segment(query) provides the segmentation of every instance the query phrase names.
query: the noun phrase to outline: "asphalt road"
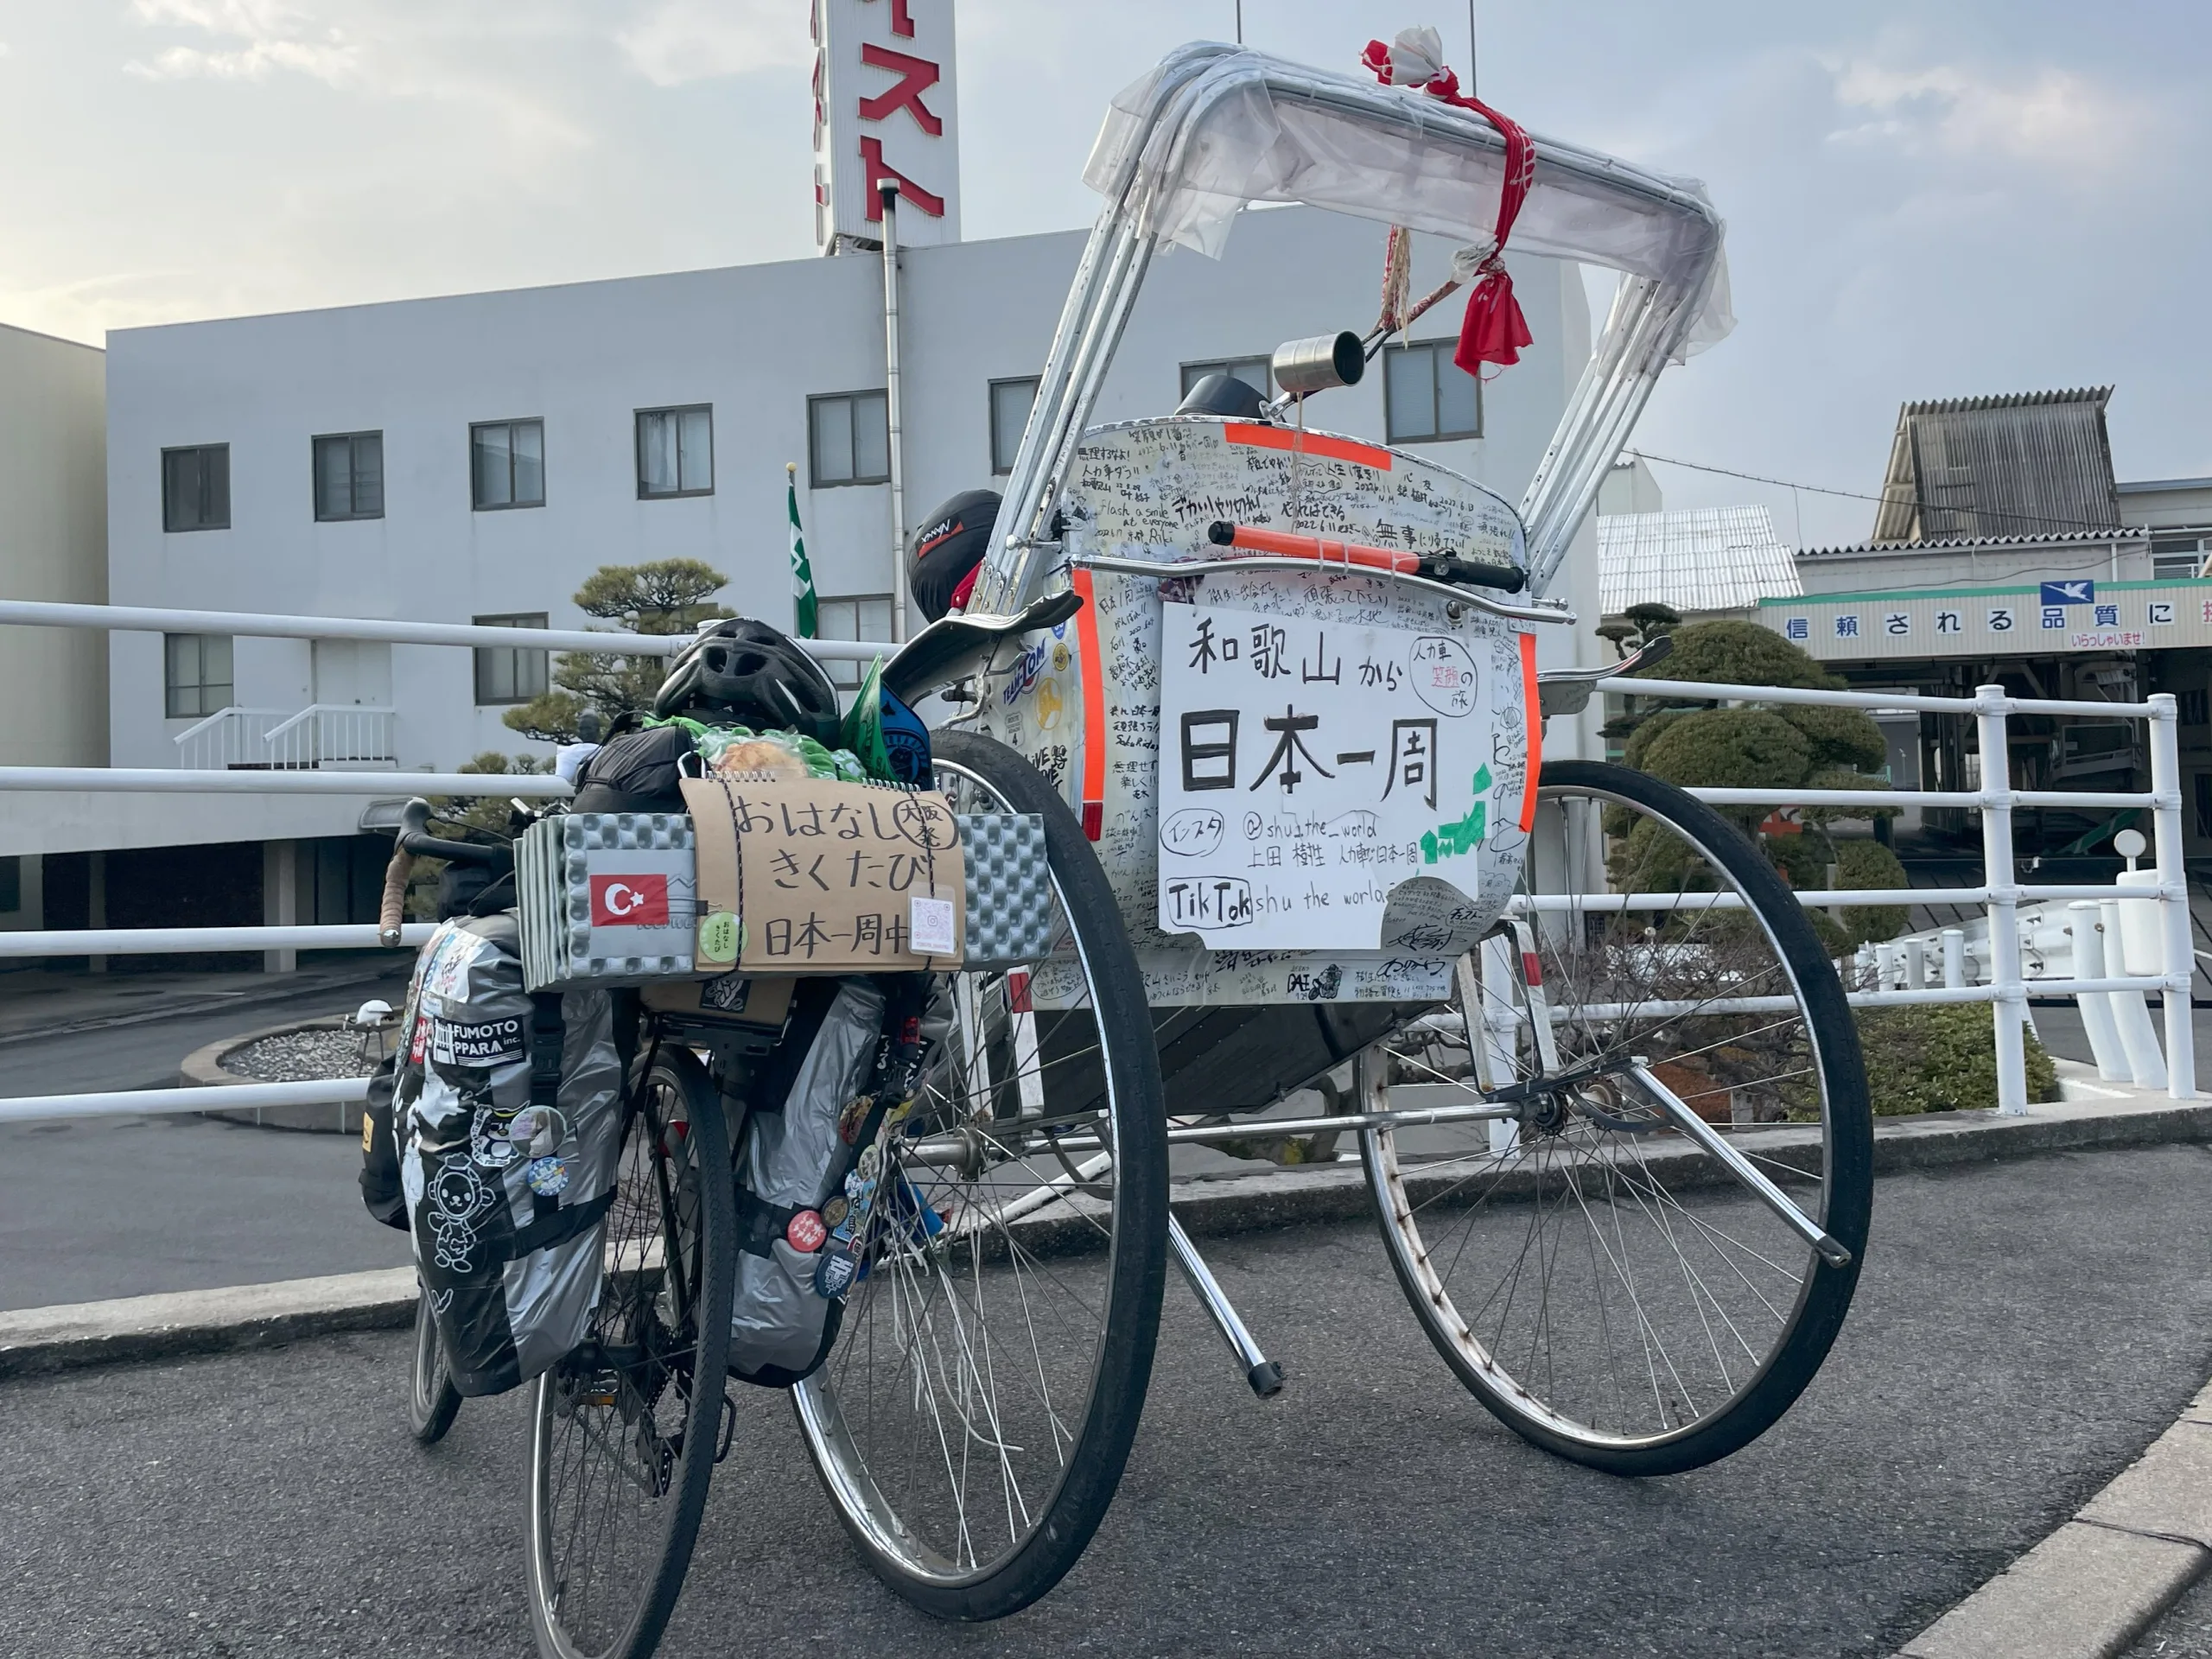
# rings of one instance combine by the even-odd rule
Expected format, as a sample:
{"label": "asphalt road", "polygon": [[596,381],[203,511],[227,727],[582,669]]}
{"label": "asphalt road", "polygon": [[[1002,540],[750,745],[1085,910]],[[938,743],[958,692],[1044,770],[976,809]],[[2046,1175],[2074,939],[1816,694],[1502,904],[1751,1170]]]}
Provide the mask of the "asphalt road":
{"label": "asphalt road", "polygon": [[[345,1135],[264,1129],[182,1114],[0,1123],[0,1309],[283,1280],[404,1264],[410,1257],[404,1235],[371,1224],[359,1205],[358,1141]],[[0,1045],[0,1096],[174,1084],[183,1056],[205,1043],[295,1018],[349,1011],[373,994],[397,1001],[405,988],[404,974],[384,983],[264,998],[213,1011]]]}
{"label": "asphalt road", "polygon": [[2183,1596],[2128,1651],[2128,1659],[2212,1659],[2212,1578],[2207,1578]]}
{"label": "asphalt road", "polygon": [[[1884,1179],[1860,1298],[1828,1366],[1789,1419],[1735,1459],[1687,1476],[1627,1484],[1555,1461],[1515,1440],[1459,1393],[1404,1312],[1370,1229],[1340,1225],[1211,1242],[1208,1257],[1292,1381],[1274,1402],[1255,1402],[1181,1287],[1171,1282],[1160,1363],[1132,1465],[1099,1536],[1071,1577],[1039,1606],[990,1628],[943,1628],[908,1611],[858,1564],[814,1481],[780,1400],[748,1392],[742,1434],[715,1493],[664,1654],[1111,1654],[1885,1655],[2063,1520],[2164,1429],[2212,1369],[2212,1150],[2181,1147],[2051,1158]],[[401,1416],[405,1343],[397,1336],[320,1339],[289,1349],[12,1384],[0,1421],[0,1649],[52,1656],[527,1655],[521,1552],[525,1418],[521,1395],[468,1403],[443,1446],[415,1449]]]}

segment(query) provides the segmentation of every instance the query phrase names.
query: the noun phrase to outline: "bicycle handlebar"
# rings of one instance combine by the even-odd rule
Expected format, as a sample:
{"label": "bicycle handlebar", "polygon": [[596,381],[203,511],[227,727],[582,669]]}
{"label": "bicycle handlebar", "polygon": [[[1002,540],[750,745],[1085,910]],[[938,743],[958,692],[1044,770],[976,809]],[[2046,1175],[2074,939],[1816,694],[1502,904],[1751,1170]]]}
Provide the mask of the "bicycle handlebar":
{"label": "bicycle handlebar", "polygon": [[512,849],[431,836],[427,829],[431,810],[428,800],[416,797],[404,806],[392,856],[387,867],[380,906],[378,943],[388,947],[400,944],[406,889],[417,856],[476,865],[503,872],[512,868]]}

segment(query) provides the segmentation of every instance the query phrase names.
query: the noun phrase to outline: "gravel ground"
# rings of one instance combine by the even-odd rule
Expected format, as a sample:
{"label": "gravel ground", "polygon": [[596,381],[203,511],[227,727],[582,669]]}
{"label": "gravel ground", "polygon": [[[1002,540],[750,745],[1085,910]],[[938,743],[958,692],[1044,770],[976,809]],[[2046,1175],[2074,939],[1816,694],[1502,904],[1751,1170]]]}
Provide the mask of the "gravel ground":
{"label": "gravel ground", "polygon": [[366,1076],[376,1062],[359,1058],[359,1034],[345,1029],[309,1029],[264,1037],[224,1054],[220,1062],[224,1069],[257,1080],[271,1082],[318,1080],[330,1077]]}

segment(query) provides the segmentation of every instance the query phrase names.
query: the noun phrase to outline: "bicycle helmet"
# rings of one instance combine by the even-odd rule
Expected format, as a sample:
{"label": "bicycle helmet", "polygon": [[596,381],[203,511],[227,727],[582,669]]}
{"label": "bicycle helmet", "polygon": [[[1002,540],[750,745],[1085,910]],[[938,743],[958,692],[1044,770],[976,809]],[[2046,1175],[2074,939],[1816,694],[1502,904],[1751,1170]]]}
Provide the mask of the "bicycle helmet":
{"label": "bicycle helmet", "polygon": [[791,729],[828,744],[836,741],[842,716],[836,690],[820,665],[780,630],[756,620],[740,618],[715,622],[674,659],[653,703],[655,715],[663,718],[680,714],[718,723],[738,723],[758,730]]}
{"label": "bicycle helmet", "polygon": [[931,622],[941,619],[950,611],[961,587],[982,564],[1001,500],[998,493],[975,489],[955,496],[932,513],[912,539],[907,565],[908,586],[918,607]]}

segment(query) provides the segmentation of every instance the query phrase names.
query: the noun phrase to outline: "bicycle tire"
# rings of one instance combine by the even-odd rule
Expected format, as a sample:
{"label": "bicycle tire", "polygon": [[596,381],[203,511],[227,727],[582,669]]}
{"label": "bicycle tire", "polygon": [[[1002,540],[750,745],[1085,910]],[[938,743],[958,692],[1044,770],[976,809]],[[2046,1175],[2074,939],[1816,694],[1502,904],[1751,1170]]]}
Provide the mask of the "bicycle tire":
{"label": "bicycle tire", "polygon": [[[535,1406],[526,1566],[531,1628],[543,1659],[645,1659],[653,1652],[680,1593],[707,1497],[725,1405],[725,1369],[734,1273],[735,1224],[728,1131],[721,1096],[696,1058],[683,1048],[661,1045],[652,1054],[626,1118],[617,1167],[618,1196],[605,1224],[606,1277],[584,1342],[539,1378]],[[650,1500],[635,1517],[585,1523],[594,1467],[607,1478],[602,1493],[629,1485]],[[613,1597],[598,1599],[610,1578]]]}
{"label": "bicycle tire", "polygon": [[[1656,779],[1609,763],[1548,762],[1539,777],[1540,823],[1522,890],[1528,899],[1592,891],[1670,897],[1650,883],[1670,867],[1679,880],[1666,920],[1630,922],[1635,906],[1535,924],[1499,954],[1514,989],[1492,990],[1478,951],[1464,964],[1453,1006],[1463,1020],[1472,996],[1494,1019],[1466,1025],[1465,1052],[1485,1041],[1491,1066],[1535,1047],[1526,957],[1532,939],[1564,1066],[1625,1055],[1635,1043],[1654,1074],[1732,1117],[1726,1129],[1751,1160],[1851,1253],[1847,1265],[1830,1264],[1685,1145],[1638,1088],[1608,1084],[1523,1103],[1506,1147],[1414,1158],[1389,1128],[1362,1131],[1362,1153],[1390,1265],[1426,1333],[1462,1383],[1499,1419],[1529,1442],[1579,1464],[1626,1477],[1676,1473],[1729,1456],[1773,1426],[1809,1384],[1840,1332],[1864,1261],[1872,1199],[1872,1123],[1862,1054],[1841,982],[1800,905],[1751,838],[1705,804]],[[1734,1119],[1738,1104],[1818,1118],[1819,1157],[1781,1150]],[[1536,873],[1555,841],[1558,866],[1611,884],[1544,887]],[[1402,1070],[1449,1047],[1402,1038],[1387,1051]],[[1587,1285],[1597,1315],[1553,1307],[1553,1295]],[[1520,1253],[1477,1302],[1513,1242],[1500,1217],[1521,1230]],[[1639,972],[1656,988],[1646,1001],[1622,1000]],[[1595,1360],[1610,1369],[1615,1401],[1605,1403]],[[1527,1357],[1512,1305],[1526,1296]],[[1547,1249],[1547,1204],[1559,1227]]]}
{"label": "bicycle tire", "polygon": [[452,1382],[428,1293],[418,1279],[408,1402],[410,1433],[417,1442],[427,1446],[439,1441],[450,1428],[463,1398]]}
{"label": "bicycle tire", "polygon": [[[1098,857],[1052,785],[1011,748],[980,734],[948,730],[932,734],[938,782],[962,800],[1042,818],[1052,884],[1083,994],[1057,1014],[1027,1010],[1008,975],[946,976],[945,991],[954,1012],[929,1109],[981,1141],[989,1166],[965,1182],[932,1166],[901,1165],[915,1198],[910,1220],[926,1234],[925,1205],[942,1224],[931,1240],[885,1247],[849,1300],[839,1344],[823,1369],[792,1389],[801,1433],[844,1527],[872,1571],[903,1599],[937,1618],[968,1621],[999,1618],[1032,1604],[1061,1580],[1090,1541],[1112,1500],[1140,1421],[1154,1355],[1166,1251],[1167,1160],[1164,1100],[1141,974]],[[1063,1145],[1078,1136],[1003,1127],[1029,1101],[1050,1121],[1067,1103],[1105,1101],[1082,1164],[1069,1162]],[[990,1287],[1014,1287],[1037,1301],[1065,1287],[1070,1304],[1041,1331],[1028,1300],[995,1370]],[[945,1490],[931,1486],[941,1440],[927,1437],[922,1456],[896,1442],[900,1426],[950,1434],[963,1453],[944,1462]],[[995,1454],[997,1484],[971,1515],[966,1504],[969,1447],[978,1463]],[[877,1390],[875,1361],[904,1317],[907,1358]],[[1060,1379],[1082,1376],[1082,1410],[1051,1398]],[[1073,1287],[1078,1278],[1103,1309],[1087,1331]],[[1021,1268],[1052,1249],[1050,1274]],[[950,1351],[959,1376],[938,1387]],[[1097,1055],[1082,1048],[1084,1032],[1096,1033]],[[1039,1236],[1057,1224],[1073,1240]]]}

